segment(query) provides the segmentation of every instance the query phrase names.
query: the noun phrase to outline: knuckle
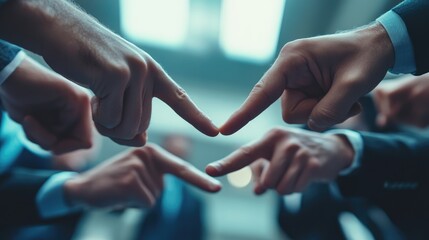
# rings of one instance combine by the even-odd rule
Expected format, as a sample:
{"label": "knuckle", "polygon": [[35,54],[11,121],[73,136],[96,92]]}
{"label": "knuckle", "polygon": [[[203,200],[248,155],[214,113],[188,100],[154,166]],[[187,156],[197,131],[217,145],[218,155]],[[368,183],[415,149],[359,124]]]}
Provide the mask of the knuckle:
{"label": "knuckle", "polygon": [[280,51],[281,55],[287,55],[298,50],[306,49],[308,47],[309,41],[310,40],[304,39],[299,39],[290,42],[284,45]]}
{"label": "knuckle", "polygon": [[285,135],[286,135],[286,133],[285,129],[284,129],[280,127],[276,127],[272,129],[266,134],[266,136],[267,138],[272,139],[276,139]]}
{"label": "knuckle", "polygon": [[248,157],[250,157],[253,151],[253,147],[251,146],[243,146],[239,148],[240,153],[245,156]]}
{"label": "knuckle", "polygon": [[177,99],[182,100],[180,101],[186,100],[188,99],[188,95],[186,91],[181,87],[177,87],[175,91],[175,92]]}
{"label": "knuckle", "polygon": [[344,121],[346,117],[344,114],[341,114],[332,109],[324,107],[320,107],[318,110],[316,119],[320,122],[325,125],[327,124],[338,123]]}
{"label": "knuckle", "polygon": [[315,159],[312,159],[308,161],[307,166],[307,167],[310,172],[314,172],[321,167],[321,163]]}
{"label": "knuckle", "polygon": [[155,154],[155,153],[159,151],[159,147],[155,144],[151,143],[147,143],[144,147],[139,149],[139,150],[143,152],[141,153],[147,154],[147,158],[149,158]]}
{"label": "knuckle", "polygon": [[309,154],[307,149],[303,148],[302,148],[296,153],[295,157],[295,161],[296,161],[301,164],[303,162],[307,161],[308,157],[309,159]]}
{"label": "knuckle", "polygon": [[280,145],[280,149],[285,152],[289,154],[290,153],[292,153],[300,149],[301,147],[301,146],[298,142],[294,141],[287,141],[289,142],[284,143],[286,144]]}
{"label": "knuckle", "polygon": [[77,96],[78,101],[83,105],[85,106],[89,106],[90,105],[91,99],[89,95],[83,91],[78,91]]}
{"label": "knuckle", "polygon": [[128,161],[128,166],[130,170],[138,171],[139,172],[144,170],[145,168],[145,167],[144,163],[137,158],[133,158]]}
{"label": "knuckle", "polygon": [[124,89],[127,87],[130,80],[131,76],[132,75],[131,70],[128,65],[124,64],[119,65],[119,63],[117,66],[113,66],[108,74],[107,79],[109,79],[115,83],[115,87],[118,87],[119,84],[120,89]]}
{"label": "knuckle", "polygon": [[181,162],[178,166],[178,171],[180,174],[182,176],[188,173],[190,169],[193,166],[190,163],[186,162]]}
{"label": "knuckle", "polygon": [[251,93],[252,94],[256,94],[260,95],[268,102],[273,102],[277,99],[275,99],[269,94],[265,88],[265,82],[262,80],[261,80],[252,88]]}
{"label": "knuckle", "polygon": [[127,174],[126,176],[122,177],[122,178],[119,182],[119,183],[122,187],[127,188],[133,187],[135,182],[136,182],[135,175],[133,174]]}

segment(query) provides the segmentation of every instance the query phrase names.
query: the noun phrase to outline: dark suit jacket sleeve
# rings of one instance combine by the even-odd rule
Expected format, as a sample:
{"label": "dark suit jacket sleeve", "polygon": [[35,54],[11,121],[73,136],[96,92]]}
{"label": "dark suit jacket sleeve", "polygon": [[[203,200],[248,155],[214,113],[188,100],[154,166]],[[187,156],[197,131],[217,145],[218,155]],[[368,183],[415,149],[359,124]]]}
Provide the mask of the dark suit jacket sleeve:
{"label": "dark suit jacket sleeve", "polygon": [[36,196],[39,190],[48,178],[53,175],[56,171],[44,171],[20,169],[13,169],[10,171],[5,173],[0,176],[0,226],[17,225],[44,224],[67,220],[69,218],[75,216],[68,216],[64,218],[53,219],[45,220],[40,217],[36,204]]}
{"label": "dark suit jacket sleeve", "polygon": [[351,173],[345,176],[341,176],[337,178],[337,183],[342,194],[346,196],[362,196],[374,199],[387,196],[398,197],[416,198],[421,200],[426,199],[429,192],[429,136],[413,133],[382,134],[372,133],[361,133],[364,145],[362,160],[360,167]]}
{"label": "dark suit jacket sleeve", "polygon": [[429,12],[429,0],[406,0],[394,8],[392,10],[400,16],[404,22],[407,28],[414,49],[414,53],[416,65],[416,73],[420,75],[429,71],[429,24],[428,20]]}

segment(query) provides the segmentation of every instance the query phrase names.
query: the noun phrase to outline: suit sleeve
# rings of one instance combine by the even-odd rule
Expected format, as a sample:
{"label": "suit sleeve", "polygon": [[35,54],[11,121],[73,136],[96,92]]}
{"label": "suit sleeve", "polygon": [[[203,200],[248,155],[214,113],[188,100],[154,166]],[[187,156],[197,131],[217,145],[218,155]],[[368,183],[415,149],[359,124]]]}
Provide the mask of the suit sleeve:
{"label": "suit sleeve", "polygon": [[342,194],[346,196],[363,196],[373,199],[391,197],[396,199],[401,198],[413,198],[421,200],[428,199],[429,187],[429,136],[411,133],[382,134],[374,133],[361,133],[363,139],[364,147],[360,167],[348,175],[338,177],[337,183]]}
{"label": "suit sleeve", "polygon": [[36,202],[36,197],[38,192],[43,185],[52,175],[56,173],[55,171],[42,171],[19,169],[14,169],[5,173],[0,176],[0,225],[5,226],[12,225],[10,226],[24,225],[45,224],[53,222],[63,221],[76,216],[72,215],[61,218],[57,218],[46,220],[41,217]]}
{"label": "suit sleeve", "polygon": [[394,8],[392,10],[400,16],[404,22],[407,28],[409,36],[411,40],[413,46],[416,65],[416,74],[420,75],[429,71],[429,26],[428,22],[429,8],[429,1],[425,0],[406,0]]}

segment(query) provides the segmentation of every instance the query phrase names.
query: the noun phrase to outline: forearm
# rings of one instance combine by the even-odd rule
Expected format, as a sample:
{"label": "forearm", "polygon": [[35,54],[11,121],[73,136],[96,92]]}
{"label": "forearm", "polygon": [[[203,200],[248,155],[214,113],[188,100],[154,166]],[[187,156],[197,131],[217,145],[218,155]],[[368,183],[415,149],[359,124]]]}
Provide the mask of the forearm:
{"label": "forearm", "polygon": [[66,0],[14,0],[6,3],[0,9],[0,38],[7,40],[30,50],[45,57],[47,49],[57,49],[61,48],[77,50],[79,43],[74,40],[82,38],[75,38],[74,36],[79,34],[86,37],[95,35],[97,32],[89,32],[89,28],[91,30],[97,29],[88,27],[89,26],[100,25],[91,17],[82,11],[72,3]]}

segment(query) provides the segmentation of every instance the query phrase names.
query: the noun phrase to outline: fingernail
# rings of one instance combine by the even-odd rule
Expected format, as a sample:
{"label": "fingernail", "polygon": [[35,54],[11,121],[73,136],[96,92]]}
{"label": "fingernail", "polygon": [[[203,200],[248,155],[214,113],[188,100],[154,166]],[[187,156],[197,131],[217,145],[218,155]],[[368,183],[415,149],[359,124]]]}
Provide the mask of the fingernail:
{"label": "fingernail", "polygon": [[307,124],[309,128],[313,130],[320,131],[324,130],[326,127],[327,126],[323,126],[319,124],[319,123],[312,119],[309,119],[308,123]]}
{"label": "fingernail", "polygon": [[218,191],[220,190],[222,186],[220,182],[217,180],[213,179],[210,188],[212,191]]}
{"label": "fingernail", "polygon": [[92,115],[95,116],[97,112],[98,108],[99,102],[98,98],[94,96],[94,97],[91,98],[91,105]]}
{"label": "fingernail", "polygon": [[218,163],[211,163],[209,166],[213,168],[218,172],[222,171],[221,170],[221,165]]}

